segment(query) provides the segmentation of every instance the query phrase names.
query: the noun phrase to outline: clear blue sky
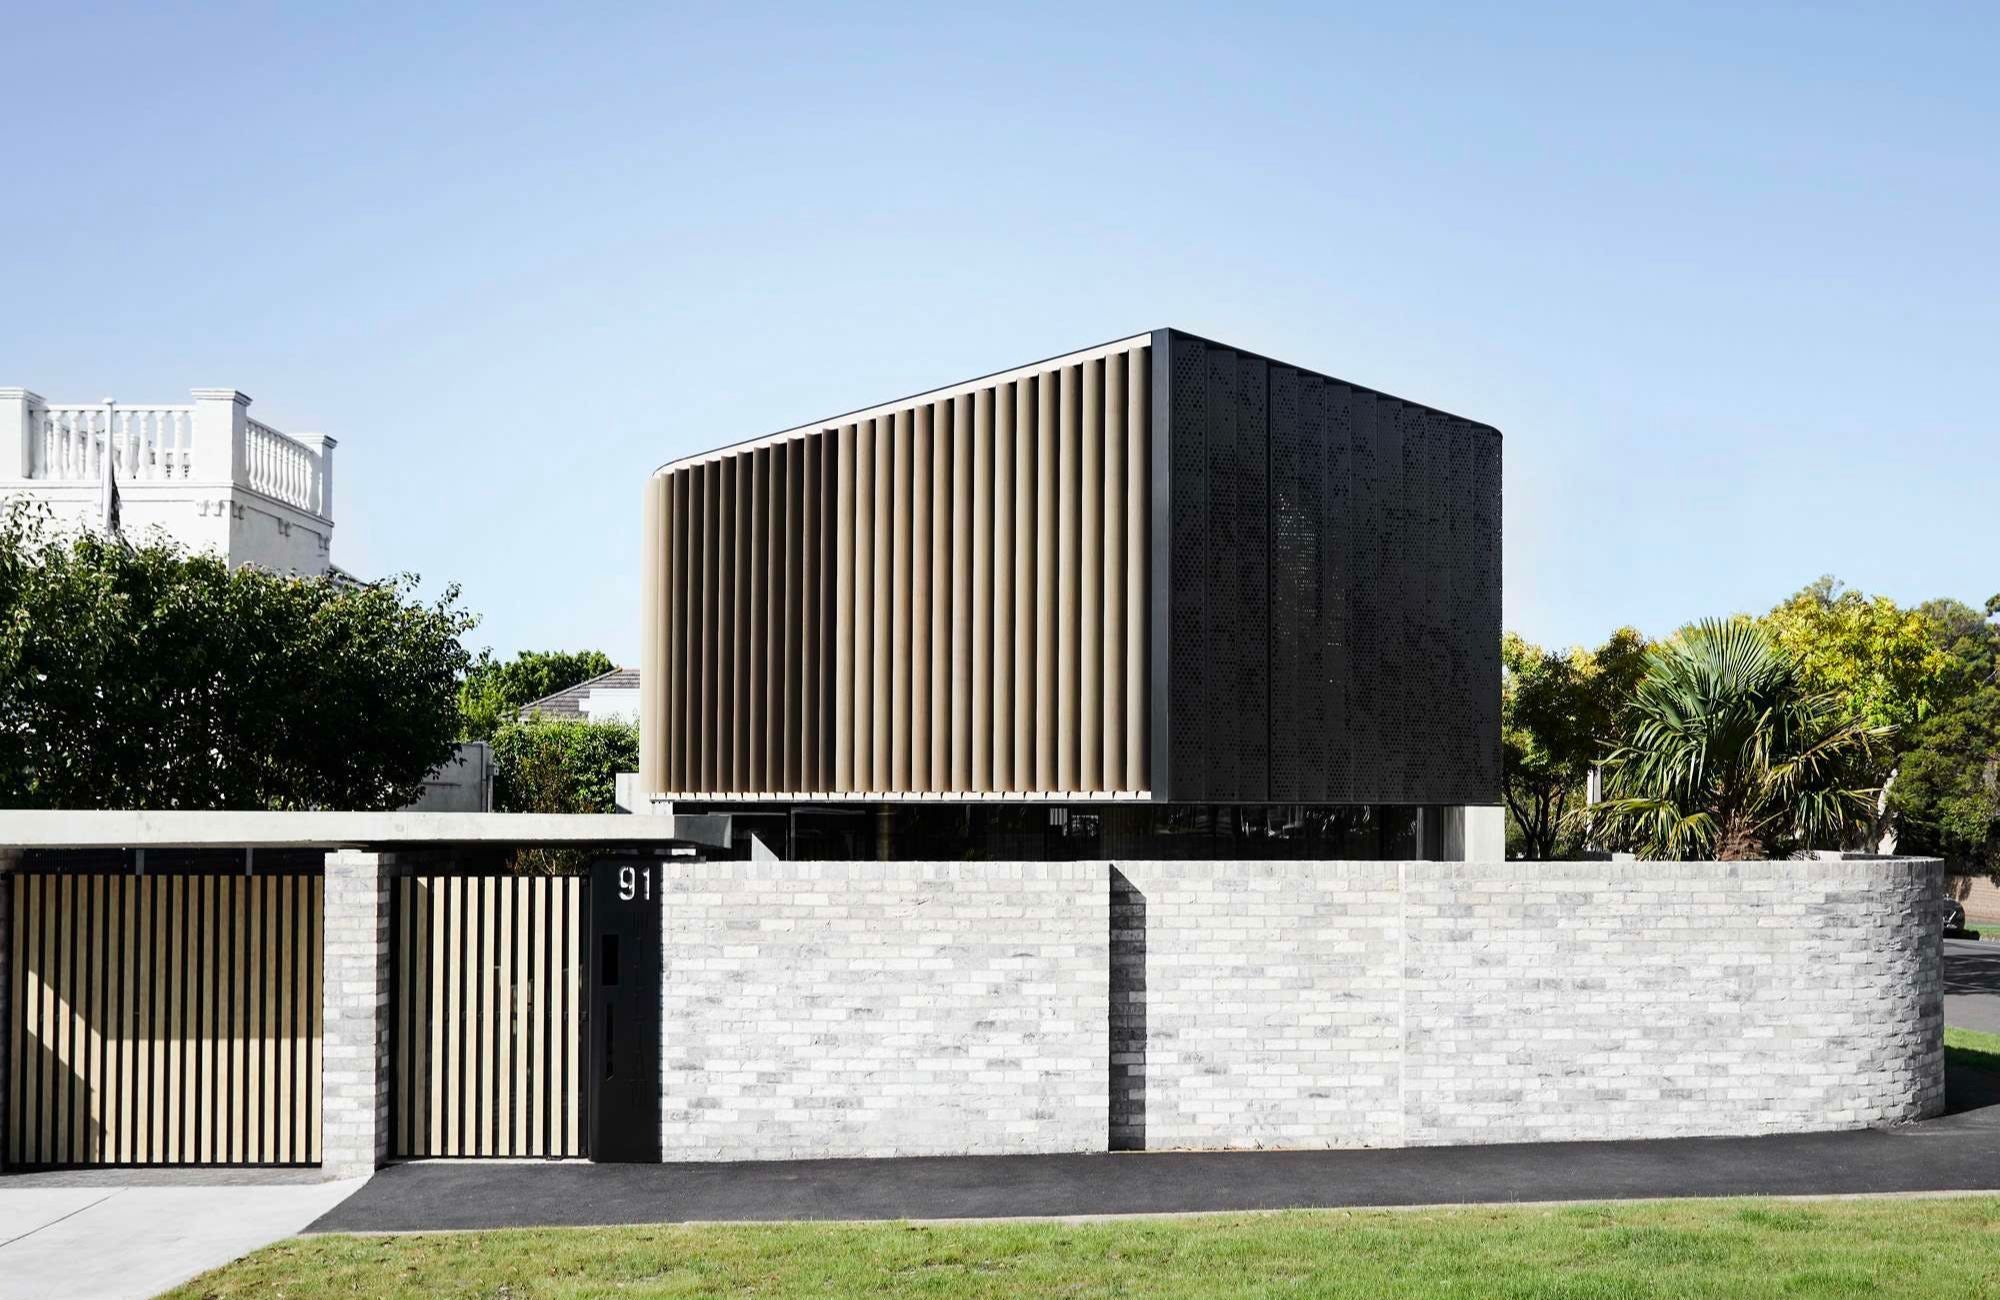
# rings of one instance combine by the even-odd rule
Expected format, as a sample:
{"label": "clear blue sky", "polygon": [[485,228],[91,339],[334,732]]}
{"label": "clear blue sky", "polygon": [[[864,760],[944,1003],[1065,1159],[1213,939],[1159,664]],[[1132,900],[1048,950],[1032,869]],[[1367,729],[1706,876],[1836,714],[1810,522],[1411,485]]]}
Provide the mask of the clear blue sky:
{"label": "clear blue sky", "polygon": [[1656,634],[1701,614],[1762,608],[1825,571],[1904,600],[2000,591],[2000,76],[1996,6],[1370,6],[1195,10],[1153,2],[1115,15],[1096,6],[726,7],[705,11],[319,6],[9,6],[0,157],[0,380],[68,400],[172,398],[202,384],[240,386],[272,424],[339,437],[336,559],[365,576],[415,569],[430,588],[458,580],[495,648],[600,646],[635,662],[640,483],[663,459],[1095,341],[1169,323],[1496,424],[1506,433],[1506,622],[1539,641],[1590,640],[1627,621]]}

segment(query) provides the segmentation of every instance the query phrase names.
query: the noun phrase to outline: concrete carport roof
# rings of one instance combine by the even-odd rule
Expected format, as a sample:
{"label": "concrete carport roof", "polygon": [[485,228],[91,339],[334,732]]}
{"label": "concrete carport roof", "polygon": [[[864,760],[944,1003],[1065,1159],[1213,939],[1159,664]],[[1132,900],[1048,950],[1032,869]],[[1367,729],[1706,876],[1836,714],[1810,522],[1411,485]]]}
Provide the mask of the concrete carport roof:
{"label": "concrete carport roof", "polygon": [[0,812],[0,850],[103,848],[234,848],[381,849],[478,845],[590,846],[594,845],[727,847],[730,830],[727,815],[474,813],[452,812],[14,810],[12,810]]}

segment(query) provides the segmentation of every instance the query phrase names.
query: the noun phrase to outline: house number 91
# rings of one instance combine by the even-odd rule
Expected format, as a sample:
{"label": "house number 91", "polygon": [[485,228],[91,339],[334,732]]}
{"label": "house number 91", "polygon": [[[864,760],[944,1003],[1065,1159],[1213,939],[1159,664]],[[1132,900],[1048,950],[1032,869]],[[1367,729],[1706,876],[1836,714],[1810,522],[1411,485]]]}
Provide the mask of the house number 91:
{"label": "house number 91", "polygon": [[622,901],[631,901],[640,896],[641,889],[646,902],[651,900],[651,868],[639,869],[624,866],[620,869],[619,884],[619,896]]}

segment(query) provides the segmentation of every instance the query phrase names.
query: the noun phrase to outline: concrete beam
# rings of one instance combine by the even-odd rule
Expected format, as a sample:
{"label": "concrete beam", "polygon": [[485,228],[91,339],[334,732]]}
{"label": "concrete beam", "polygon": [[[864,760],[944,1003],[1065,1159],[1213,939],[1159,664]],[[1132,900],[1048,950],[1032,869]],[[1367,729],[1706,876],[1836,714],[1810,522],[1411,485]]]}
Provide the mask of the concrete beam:
{"label": "concrete beam", "polygon": [[595,815],[415,812],[122,811],[0,810],[0,846],[13,848],[266,847],[326,848],[498,843],[566,846],[699,844],[717,847],[727,846],[727,818],[665,814]]}

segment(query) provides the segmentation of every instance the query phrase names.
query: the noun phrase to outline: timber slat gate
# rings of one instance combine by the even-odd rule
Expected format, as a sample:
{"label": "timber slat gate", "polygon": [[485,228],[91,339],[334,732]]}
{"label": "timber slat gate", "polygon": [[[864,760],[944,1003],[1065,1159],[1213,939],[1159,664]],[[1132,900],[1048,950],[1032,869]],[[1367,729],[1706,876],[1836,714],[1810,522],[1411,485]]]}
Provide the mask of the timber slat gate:
{"label": "timber slat gate", "polygon": [[310,1165],[320,1161],[323,879],[310,874],[136,874],[28,870],[0,882],[11,891],[9,1153],[20,1166],[159,1165]]}
{"label": "timber slat gate", "polygon": [[440,875],[407,875],[391,882],[391,1155],[397,1158],[578,1157],[586,1154],[582,1069],[587,881],[574,876]]}

